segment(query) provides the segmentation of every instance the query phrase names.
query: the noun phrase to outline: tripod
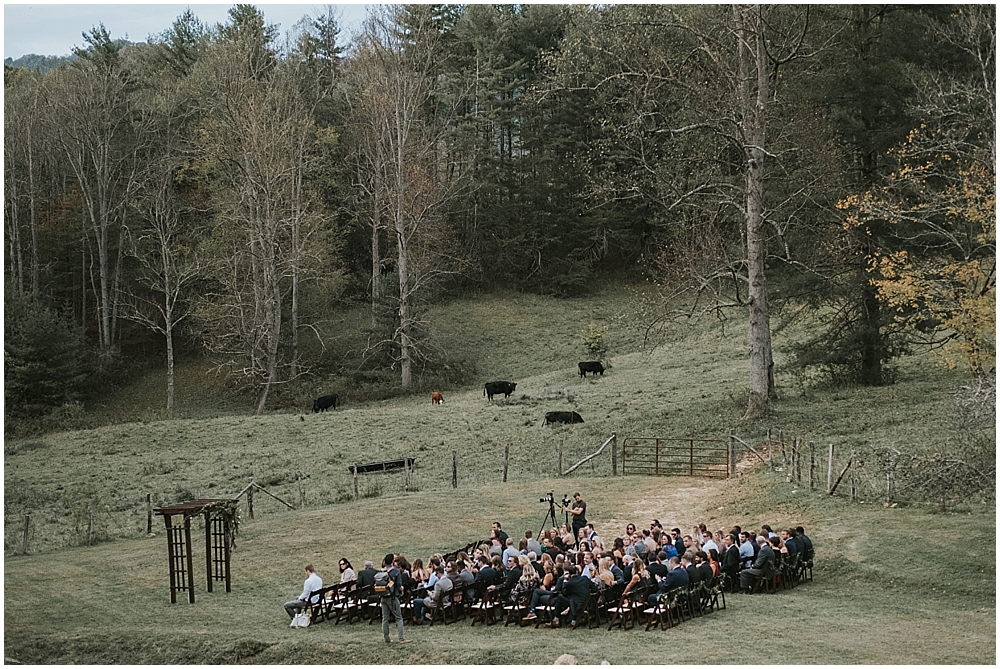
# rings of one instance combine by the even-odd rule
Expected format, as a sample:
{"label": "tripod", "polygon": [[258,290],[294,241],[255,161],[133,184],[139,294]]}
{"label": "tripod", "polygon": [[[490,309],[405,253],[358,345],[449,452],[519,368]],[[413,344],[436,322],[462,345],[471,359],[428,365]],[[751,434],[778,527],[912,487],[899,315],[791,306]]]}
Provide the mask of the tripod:
{"label": "tripod", "polygon": [[539,532],[539,536],[545,528],[547,521],[550,521],[553,528],[557,528],[556,521],[556,512],[553,499],[549,499],[549,508],[544,517]]}

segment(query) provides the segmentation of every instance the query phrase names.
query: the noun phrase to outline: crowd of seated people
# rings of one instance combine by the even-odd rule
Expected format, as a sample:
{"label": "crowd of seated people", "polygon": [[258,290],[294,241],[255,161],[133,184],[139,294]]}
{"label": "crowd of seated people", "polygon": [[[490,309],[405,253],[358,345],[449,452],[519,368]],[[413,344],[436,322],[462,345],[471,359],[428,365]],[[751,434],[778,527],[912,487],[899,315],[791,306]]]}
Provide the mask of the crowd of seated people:
{"label": "crowd of seated people", "polygon": [[[685,535],[677,526],[667,530],[655,519],[648,529],[639,530],[630,522],[608,550],[592,525],[581,528],[575,537],[569,527],[543,529],[537,540],[529,530],[517,544],[495,523],[489,539],[446,555],[436,554],[410,563],[402,554],[395,557],[402,574],[411,623],[421,625],[433,620],[435,611],[459,604],[471,605],[488,597],[509,608],[522,601],[524,610],[518,622],[522,624],[538,621],[541,610],[548,613],[547,627],[560,627],[565,618],[573,629],[589,594],[590,598],[618,587],[621,596],[640,593],[650,606],[673,591],[702,583],[731,592],[752,592],[781,574],[780,564],[812,564],[813,544],[802,527],[774,531],[766,524],[758,532],[737,527],[712,532],[702,523]],[[348,559],[340,560],[341,583],[355,582],[359,588],[371,587],[376,570],[369,560],[356,576]]]}

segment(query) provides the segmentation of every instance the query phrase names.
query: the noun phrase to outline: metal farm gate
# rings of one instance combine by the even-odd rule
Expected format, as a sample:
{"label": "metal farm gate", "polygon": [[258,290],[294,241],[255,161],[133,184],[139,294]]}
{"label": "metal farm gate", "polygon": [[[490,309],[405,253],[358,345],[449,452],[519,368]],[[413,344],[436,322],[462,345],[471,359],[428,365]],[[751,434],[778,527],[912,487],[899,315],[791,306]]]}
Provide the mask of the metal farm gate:
{"label": "metal farm gate", "polygon": [[730,460],[731,446],[730,441],[720,440],[674,438],[646,438],[626,437],[622,444],[622,474],[670,475],[677,476],[702,476],[720,478],[727,478],[730,474]]}

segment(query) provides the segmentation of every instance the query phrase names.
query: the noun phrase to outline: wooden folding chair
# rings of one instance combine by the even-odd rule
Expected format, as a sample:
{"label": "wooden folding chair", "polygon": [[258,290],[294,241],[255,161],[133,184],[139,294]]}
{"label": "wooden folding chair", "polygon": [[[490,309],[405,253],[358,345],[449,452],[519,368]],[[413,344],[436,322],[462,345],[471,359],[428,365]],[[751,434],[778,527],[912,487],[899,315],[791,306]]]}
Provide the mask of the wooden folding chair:
{"label": "wooden folding chair", "polygon": [[[311,593],[307,599],[307,606],[305,610],[308,613],[313,624],[329,619],[333,612],[333,605],[339,590],[339,584],[335,584]],[[318,601],[314,602],[311,600],[318,595]]]}
{"label": "wooden folding chair", "polygon": [[481,594],[477,594],[477,600],[470,607],[474,613],[471,625],[472,627],[478,622],[482,622],[488,625],[496,624],[496,612],[499,607],[499,591],[483,588]]}
{"label": "wooden folding chair", "polygon": [[[631,629],[635,624],[634,596],[633,592],[624,592],[624,584],[621,584],[621,588],[618,589],[618,593],[617,601],[606,609],[609,617],[609,621],[608,630],[610,631],[615,625],[616,621],[623,630]],[[612,594],[609,594],[608,599],[611,599]]]}
{"label": "wooden folding chair", "polygon": [[515,602],[504,605],[503,609],[505,613],[505,627],[514,622],[520,626],[523,618],[528,613],[533,590],[517,593]]}

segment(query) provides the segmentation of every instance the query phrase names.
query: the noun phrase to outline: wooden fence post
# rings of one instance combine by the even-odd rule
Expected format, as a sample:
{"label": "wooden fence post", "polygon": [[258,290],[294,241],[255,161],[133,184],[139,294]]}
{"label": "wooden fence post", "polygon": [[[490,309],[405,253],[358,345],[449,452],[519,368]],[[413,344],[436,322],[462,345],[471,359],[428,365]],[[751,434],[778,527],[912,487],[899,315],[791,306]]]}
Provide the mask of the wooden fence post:
{"label": "wooden fence post", "polygon": [[782,465],[783,469],[787,467],[787,463],[785,445],[783,431],[779,429],[779,439]]}
{"label": "wooden fence post", "polygon": [[509,444],[506,444],[504,453],[503,474],[503,483],[506,483],[508,478],[509,451]]}
{"label": "wooden fence post", "polygon": [[796,478],[798,485],[802,485],[802,459],[804,454],[803,451],[803,439],[798,439],[796,454]]}
{"label": "wooden fence post", "polygon": [[305,508],[305,497],[303,477],[303,473],[300,471],[297,475],[299,494],[300,509]]}
{"label": "wooden fence post", "polygon": [[736,475],[736,448],[735,443],[736,437],[735,432],[735,428],[731,428],[729,433],[728,454],[728,477],[733,479]]}
{"label": "wooden fence post", "polygon": [[853,451],[852,451],[850,467],[850,480],[851,488],[850,497],[852,502],[857,502],[856,471],[856,464]]}
{"label": "wooden fence post", "polygon": [[24,525],[22,539],[22,554],[27,555],[29,550],[29,542],[30,522],[31,514],[25,514],[24,519]]}
{"label": "wooden fence post", "polygon": [[409,458],[404,456],[404,468],[405,472],[404,485],[404,492],[408,492],[410,487],[411,481],[410,477],[411,475],[410,463]]}
{"label": "wooden fence post", "polygon": [[815,474],[815,452],[814,443],[810,441],[809,444],[809,474],[808,481],[810,490],[814,490]]}
{"label": "wooden fence post", "polygon": [[558,457],[558,470],[557,474],[562,477],[563,469],[563,449],[564,439],[560,438],[559,442]]}
{"label": "wooden fence post", "polygon": [[830,443],[829,446],[828,462],[827,475],[827,492],[830,493],[832,484],[833,463],[834,459],[834,444]]}
{"label": "wooden fence post", "polygon": [[151,494],[147,492],[146,496],[147,518],[147,536],[152,535],[152,513]]}
{"label": "wooden fence post", "polygon": [[615,476],[617,475],[617,436],[615,432],[611,435],[613,439],[612,444],[611,456],[612,462],[612,475]]}
{"label": "wooden fence post", "polygon": [[452,485],[453,489],[457,489],[457,451],[453,450],[452,454],[453,456],[452,461]]}
{"label": "wooden fence post", "polygon": [[359,497],[358,469],[358,463],[355,463],[353,469],[353,481],[354,497],[354,501],[358,501]]}
{"label": "wooden fence post", "polygon": [[248,516],[250,519],[254,519],[253,500],[254,477],[251,475],[249,478],[249,482],[250,484],[247,489],[247,498]]}
{"label": "wooden fence post", "polygon": [[889,507],[893,504],[894,488],[894,473],[896,460],[890,452],[888,456],[888,460],[886,474],[886,506]]}

